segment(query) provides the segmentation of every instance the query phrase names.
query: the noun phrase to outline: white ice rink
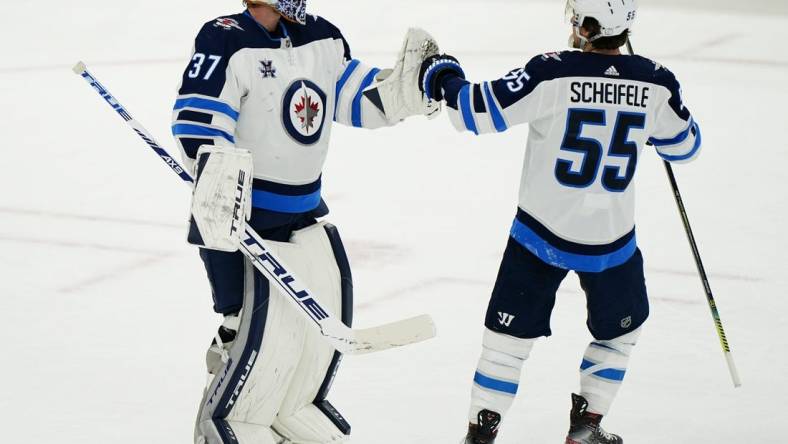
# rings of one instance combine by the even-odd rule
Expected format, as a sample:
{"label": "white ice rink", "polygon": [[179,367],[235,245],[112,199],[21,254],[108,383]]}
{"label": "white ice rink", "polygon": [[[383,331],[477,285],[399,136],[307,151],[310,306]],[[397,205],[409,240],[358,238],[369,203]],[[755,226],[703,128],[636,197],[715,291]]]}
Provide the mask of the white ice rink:
{"label": "white ice rink", "polygon": [[[166,147],[174,149],[168,128],[176,86],[200,24],[216,16],[241,10],[240,2],[167,0],[38,2],[0,1],[0,86],[2,149],[0,184],[0,339],[0,442],[16,444],[188,444],[204,378],[204,351],[217,325],[204,272],[195,250],[184,243],[189,192],[69,68],[80,58]],[[787,46],[788,10],[784,0],[747,2],[751,11],[679,7],[680,1],[645,0],[633,40],[637,50],[668,65],[682,81],[686,100],[703,128],[705,147],[699,161],[676,170],[745,386],[734,391],[660,160],[652,151],[643,155],[638,175],[638,238],[645,256],[652,314],[606,427],[633,444],[698,443],[786,443],[785,403],[788,398],[788,230]],[[480,138],[455,132],[444,115],[436,123],[417,118],[393,129],[372,132],[336,127],[324,179],[325,196],[348,247],[355,280],[357,326],[367,326],[425,312],[436,317],[439,338],[406,349],[346,359],[330,399],[354,425],[354,444],[452,444],[464,433],[470,385],[480,347],[483,315],[514,212],[527,127]],[[568,30],[563,21],[563,2],[423,0],[387,1],[313,0],[310,8],[339,25],[358,58],[379,65],[389,65],[409,24],[431,30],[445,49],[459,57],[474,81],[497,77],[539,53],[564,48]],[[526,367],[521,393],[503,428],[499,444],[562,443],[568,422],[569,394],[576,389],[578,365],[589,337],[584,324],[584,299],[575,277],[562,286],[553,319],[554,337],[539,343]]]}

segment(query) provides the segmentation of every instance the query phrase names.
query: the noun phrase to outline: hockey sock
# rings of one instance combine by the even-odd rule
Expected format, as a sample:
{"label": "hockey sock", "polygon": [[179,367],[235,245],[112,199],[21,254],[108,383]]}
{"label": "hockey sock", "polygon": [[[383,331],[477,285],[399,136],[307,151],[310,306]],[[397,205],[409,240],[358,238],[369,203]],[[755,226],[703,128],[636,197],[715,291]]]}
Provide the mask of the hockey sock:
{"label": "hockey sock", "polygon": [[521,372],[524,362],[528,358],[536,339],[521,339],[491,331],[487,328],[484,333],[482,354],[474,378],[471,407],[469,414],[469,422],[476,424],[479,412],[486,409],[504,416],[511,406],[518,389]]}
{"label": "hockey sock", "polygon": [[634,331],[612,340],[594,341],[590,343],[584,355],[580,370],[581,395],[588,401],[588,412],[603,415],[607,414],[618,391],[623,381],[631,352],[636,343],[641,331],[640,327]]}

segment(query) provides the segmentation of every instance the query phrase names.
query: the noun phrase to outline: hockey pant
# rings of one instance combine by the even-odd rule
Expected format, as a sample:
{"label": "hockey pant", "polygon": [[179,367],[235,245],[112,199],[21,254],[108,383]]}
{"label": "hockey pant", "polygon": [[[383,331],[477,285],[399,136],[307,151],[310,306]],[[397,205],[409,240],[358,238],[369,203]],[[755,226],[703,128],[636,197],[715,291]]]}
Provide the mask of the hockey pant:
{"label": "hockey pant", "polygon": [[[195,444],[318,444],[346,442],[351,427],[326,399],[341,357],[307,322],[303,315],[245,260],[244,298],[237,335],[227,351],[224,365],[217,371],[202,400],[195,430]],[[297,275],[306,282],[319,298],[321,303],[343,318],[343,322],[349,325],[352,319],[352,284],[349,266],[342,242],[335,227],[323,222],[293,233],[289,243],[269,242],[273,251],[294,269]]]}

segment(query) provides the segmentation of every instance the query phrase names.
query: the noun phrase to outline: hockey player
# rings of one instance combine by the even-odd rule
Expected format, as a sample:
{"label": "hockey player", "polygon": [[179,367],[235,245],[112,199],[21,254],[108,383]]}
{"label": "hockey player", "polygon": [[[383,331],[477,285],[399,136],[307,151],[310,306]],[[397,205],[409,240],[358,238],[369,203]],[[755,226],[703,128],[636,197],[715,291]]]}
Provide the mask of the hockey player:
{"label": "hockey player", "polygon": [[538,337],[551,336],[550,319],[558,287],[569,271],[576,271],[587,298],[588,328],[595,339],[585,351],[580,368],[580,393],[573,395],[567,444],[621,444],[622,438],[604,431],[599,423],[608,412],[625,375],[629,358],[649,312],[642,257],[635,240],[633,177],[644,146],[654,146],[661,157],[672,162],[687,162],[697,157],[701,144],[700,129],[683,102],[678,81],[667,68],[643,57],[624,55],[619,50],[626,43],[636,15],[636,0],[568,0],[567,12],[572,24],[571,51],[541,55],[496,81],[469,84],[456,58],[444,55],[431,57],[422,66],[421,84],[428,97],[447,101],[455,127],[478,134],[502,132],[515,125],[529,123],[530,131],[522,178],[518,209],[486,315],[483,349],[474,378],[466,444],[492,444],[495,440],[499,425],[517,393],[522,367]]}
{"label": "hockey player", "polygon": [[[411,29],[395,69],[382,72],[352,58],[348,44],[335,26],[320,17],[306,15],[306,0],[249,0],[245,12],[206,22],[196,38],[193,56],[183,75],[171,126],[187,165],[195,168],[197,179],[193,198],[190,242],[203,247],[200,251],[212,289],[215,311],[226,317],[207,353],[209,380],[196,422],[194,443],[285,444],[345,443],[351,427],[326,399],[341,357],[305,321],[237,249],[239,224],[247,223],[272,245],[274,252],[293,267],[330,309],[349,325],[352,317],[352,283],[347,259],[336,227],[316,220],[329,212],[321,196],[321,172],[327,151],[332,122],[363,128],[391,126],[411,115],[430,115],[440,111],[440,103],[427,101],[417,86],[418,71],[425,57],[437,53],[435,44],[425,32]],[[371,100],[362,93],[371,85],[381,86]],[[232,181],[227,193],[226,178]]]}

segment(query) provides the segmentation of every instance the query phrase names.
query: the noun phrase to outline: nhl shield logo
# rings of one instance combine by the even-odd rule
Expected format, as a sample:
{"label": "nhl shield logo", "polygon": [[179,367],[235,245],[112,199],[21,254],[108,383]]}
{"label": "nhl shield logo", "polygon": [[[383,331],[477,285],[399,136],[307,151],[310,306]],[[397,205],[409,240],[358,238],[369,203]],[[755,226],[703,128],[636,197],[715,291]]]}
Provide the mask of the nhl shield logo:
{"label": "nhl shield logo", "polygon": [[284,96],[282,117],[285,130],[294,140],[303,145],[312,145],[318,142],[321,136],[325,119],[326,94],[314,83],[305,79],[301,79],[294,82],[289,86]]}
{"label": "nhl shield logo", "polygon": [[623,329],[627,329],[631,327],[632,323],[632,318],[631,316],[627,316],[627,317],[621,320],[620,324]]}

